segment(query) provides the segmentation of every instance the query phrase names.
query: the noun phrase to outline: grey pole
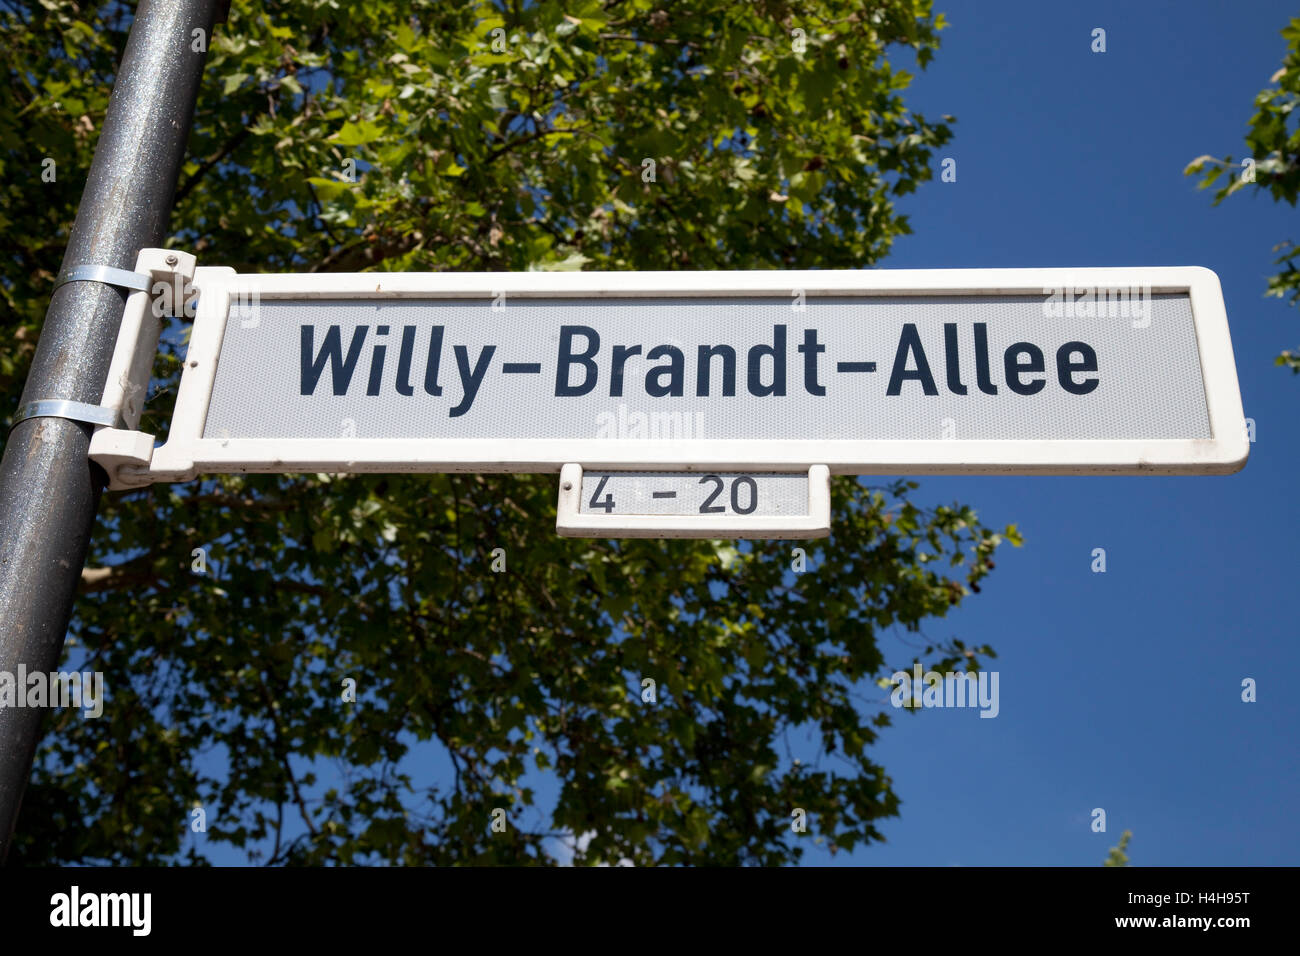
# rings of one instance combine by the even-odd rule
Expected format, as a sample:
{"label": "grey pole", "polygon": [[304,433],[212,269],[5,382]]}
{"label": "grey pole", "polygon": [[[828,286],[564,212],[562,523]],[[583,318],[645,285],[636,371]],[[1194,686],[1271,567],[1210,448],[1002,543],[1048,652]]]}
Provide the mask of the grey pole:
{"label": "grey pole", "polygon": [[[140,0],[64,258],[62,272],[87,264],[133,270],[138,250],[163,242],[188,136],[207,49],[220,0]],[[86,458],[93,426],[67,419],[47,417],[22,420],[10,433],[0,465],[0,672],[50,672],[58,666],[105,476]],[[128,290],[90,281],[77,281],[58,286],[52,296],[20,405],[49,398],[99,405]],[[0,706],[0,863],[7,856],[40,732],[43,709]]]}

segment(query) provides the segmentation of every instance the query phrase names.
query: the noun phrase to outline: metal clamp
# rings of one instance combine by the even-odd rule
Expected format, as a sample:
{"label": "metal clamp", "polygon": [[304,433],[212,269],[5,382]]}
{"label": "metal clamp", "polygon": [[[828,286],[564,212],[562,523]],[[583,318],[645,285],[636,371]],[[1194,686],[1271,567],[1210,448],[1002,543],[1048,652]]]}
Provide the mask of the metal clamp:
{"label": "metal clamp", "polygon": [[103,426],[115,427],[119,421],[119,413],[117,409],[69,400],[47,399],[28,403],[19,410],[12,422],[11,429],[23,420],[39,417],[54,417]]}
{"label": "metal clamp", "polygon": [[154,281],[152,276],[104,265],[81,265],[71,269],[57,278],[51,291],[67,283],[78,281],[93,281],[139,291],[149,291]]}

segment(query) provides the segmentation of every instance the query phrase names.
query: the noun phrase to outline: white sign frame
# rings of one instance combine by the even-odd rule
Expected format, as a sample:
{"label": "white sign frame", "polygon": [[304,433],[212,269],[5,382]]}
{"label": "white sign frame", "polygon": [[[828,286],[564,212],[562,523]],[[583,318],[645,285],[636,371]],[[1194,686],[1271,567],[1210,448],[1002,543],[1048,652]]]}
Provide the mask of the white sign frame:
{"label": "white sign frame", "polygon": [[[1219,277],[1202,267],[831,271],[238,274],[226,267],[197,267],[194,273],[198,309],[167,442],[153,451],[144,481],[186,481],[201,473],[348,472],[388,473],[411,472],[555,473],[571,462],[592,470],[737,471],[803,471],[824,463],[832,474],[1228,474],[1242,469],[1250,452]],[[1064,288],[1149,288],[1151,293],[1186,293],[1190,297],[1212,437],[1201,439],[1121,440],[865,440],[393,439],[287,439],[203,438],[203,430],[225,329],[236,294],[258,300],[338,298],[457,298],[490,300],[504,292],[507,302],[520,297],[792,296],[799,289],[807,296],[1016,295],[1046,297],[1045,290]]]}

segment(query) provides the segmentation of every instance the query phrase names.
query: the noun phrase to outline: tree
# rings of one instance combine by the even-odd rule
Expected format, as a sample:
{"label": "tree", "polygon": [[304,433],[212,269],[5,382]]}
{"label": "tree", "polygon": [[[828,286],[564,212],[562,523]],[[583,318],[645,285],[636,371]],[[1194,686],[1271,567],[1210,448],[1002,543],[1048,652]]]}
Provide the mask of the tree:
{"label": "tree", "polygon": [[[813,839],[844,849],[879,838],[878,821],[897,813],[900,799],[868,748],[891,719],[873,682],[889,672],[885,651],[938,670],[977,669],[992,649],[923,636],[922,626],[977,591],[1003,538],[963,505],[920,508],[907,499],[916,484],[835,481],[833,538],[806,544],[806,574],[788,542],[570,541],[554,535],[555,477],[286,475],[218,477],[105,497],[70,639],[69,660],[104,673],[109,699],[99,720],[56,711],[29,788],[13,858],[28,862],[201,862],[222,842],[263,863],[555,861],[557,834],[574,841],[577,862],[780,863],[797,860]],[[737,4],[733,2],[336,3],[238,1],[215,37],[173,222],[174,246],[243,271],[857,267],[879,260],[908,225],[892,202],[930,177],[929,160],[950,129],[906,110],[900,97],[910,78],[884,57],[894,47],[929,61],[943,23],[926,0]],[[13,408],[100,122],[129,14],[47,0],[10,6],[0,23],[0,52],[9,78],[0,115],[0,212],[10,248],[0,264],[8,307],[1,387]],[[180,319],[164,335],[146,429],[163,435],[186,332]],[[896,632],[922,636],[887,650],[878,639]],[[41,184],[42,158],[56,159],[57,182]],[[807,812],[808,833],[791,830],[794,809]]]}
{"label": "tree", "polygon": [[[1206,154],[1197,158],[1185,168],[1185,175],[1201,175],[1200,189],[1209,188],[1226,176],[1214,195],[1214,204],[1245,189],[1255,193],[1266,189],[1274,201],[1284,200],[1294,207],[1300,192],[1300,129],[1292,119],[1292,112],[1300,103],[1300,18],[1293,18],[1280,33],[1288,45],[1282,66],[1270,77],[1270,84],[1255,97],[1256,112],[1250,119],[1246,142],[1248,155],[1238,165],[1230,155],[1220,160]],[[1273,248],[1280,253],[1273,263],[1284,268],[1269,279],[1266,296],[1287,297],[1292,306],[1300,301],[1300,270],[1296,265],[1300,247],[1286,239]],[[1276,365],[1290,367],[1293,373],[1300,373],[1300,349],[1282,351],[1276,359]]]}
{"label": "tree", "polygon": [[1129,865],[1128,857],[1125,851],[1132,836],[1131,831],[1125,830],[1121,835],[1118,845],[1109,849],[1108,855],[1102,866],[1107,867],[1124,867]]}

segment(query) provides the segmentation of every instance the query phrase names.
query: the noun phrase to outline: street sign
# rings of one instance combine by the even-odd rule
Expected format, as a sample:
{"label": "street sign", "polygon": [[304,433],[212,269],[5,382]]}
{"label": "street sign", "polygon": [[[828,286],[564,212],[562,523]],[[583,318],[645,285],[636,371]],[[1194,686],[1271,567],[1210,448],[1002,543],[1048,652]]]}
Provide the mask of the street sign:
{"label": "street sign", "polygon": [[567,464],[562,468],[556,530],[562,536],[597,537],[695,537],[718,538],[774,537],[791,540],[826,536],[830,527],[829,471],[821,464],[802,474],[750,473],[586,472],[577,464]]}
{"label": "street sign", "polygon": [[[100,429],[91,448],[118,488],[215,472],[557,472],[567,463],[594,472],[779,473],[806,476],[814,464],[842,474],[1076,474],[1231,473],[1243,467],[1249,448],[1219,281],[1203,268],[748,272],[240,275],[227,268],[195,267],[198,308],[168,439],[160,446],[128,429]],[[123,339],[114,365],[128,367],[138,343]],[[136,293],[127,315],[143,310],[149,294]]]}

